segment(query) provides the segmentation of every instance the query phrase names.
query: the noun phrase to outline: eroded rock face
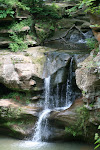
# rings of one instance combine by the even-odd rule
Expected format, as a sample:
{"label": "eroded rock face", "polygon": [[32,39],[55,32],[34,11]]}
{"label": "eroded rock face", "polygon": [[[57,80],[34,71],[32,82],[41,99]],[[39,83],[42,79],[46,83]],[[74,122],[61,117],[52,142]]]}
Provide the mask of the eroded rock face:
{"label": "eroded rock face", "polygon": [[93,53],[93,51],[90,56],[83,61],[83,62],[78,64],[78,69],[76,71],[76,82],[78,86],[83,92],[82,91],[84,99],[85,101],[90,103],[94,101],[95,101],[100,98],[100,56],[99,52],[95,58]]}
{"label": "eroded rock face", "polygon": [[[13,52],[0,52],[0,83],[4,84],[7,87],[14,90],[23,91],[38,91],[43,90],[44,86],[44,78],[55,73],[56,72],[60,69],[66,67],[66,66],[69,62],[71,57],[70,56],[69,54],[63,53],[53,53],[49,54],[47,53],[48,56],[46,56],[44,54],[46,50],[42,47],[37,47],[35,48],[30,48],[25,52],[11,53]],[[46,57],[50,60],[46,62]],[[45,65],[46,63],[46,67]]]}
{"label": "eroded rock face", "polygon": [[[44,73],[44,77],[46,77],[55,73],[59,70],[67,66],[71,58],[71,56],[70,55],[66,53],[54,52],[51,52],[49,53],[46,54],[47,59],[46,57],[47,60],[45,64]],[[61,76],[62,78],[62,75]]]}
{"label": "eroded rock face", "polygon": [[[41,49],[39,46],[38,49],[32,48],[29,49],[28,52],[22,52],[24,53],[18,52],[20,53],[3,52],[0,53],[0,82],[5,85],[5,86],[9,88],[18,90],[20,91],[25,90],[25,91],[29,90],[29,91],[34,89],[35,91],[35,88],[38,88],[38,90],[41,90],[43,82],[42,78],[42,74],[45,58],[43,52],[39,52],[39,48]],[[40,86],[41,84],[41,88]]]}

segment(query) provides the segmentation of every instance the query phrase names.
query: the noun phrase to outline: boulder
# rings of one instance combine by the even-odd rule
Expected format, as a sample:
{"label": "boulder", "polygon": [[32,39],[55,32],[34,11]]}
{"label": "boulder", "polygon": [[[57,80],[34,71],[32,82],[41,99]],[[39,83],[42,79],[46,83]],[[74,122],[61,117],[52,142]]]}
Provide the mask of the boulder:
{"label": "boulder", "polygon": [[28,49],[28,52],[21,52],[17,53],[7,52],[0,52],[0,83],[4,84],[5,86],[9,88],[14,89],[21,91],[25,91],[29,90],[30,91],[34,89],[35,90],[42,90],[42,86],[43,82],[42,76],[43,68],[45,60],[45,55],[44,57],[43,51],[39,50],[41,49],[44,50],[40,47],[36,48],[32,48]]}
{"label": "boulder", "polygon": [[90,56],[86,58],[83,62],[78,64],[78,69],[76,71],[76,82],[79,88],[82,90],[83,96],[84,101],[88,103],[95,102],[96,102],[97,98],[99,98],[100,96],[100,54],[98,53],[96,57],[94,57],[95,55],[94,56],[93,51]]}
{"label": "boulder", "polygon": [[[93,142],[94,140],[94,136],[95,132],[97,132],[98,125],[100,124],[100,117],[99,119],[100,107],[99,109],[95,109],[95,108],[90,110],[89,108],[85,106],[82,100],[82,98],[80,98],[75,101],[70,108],[66,109],[67,110],[52,111],[48,119],[53,127],[54,127],[53,134],[50,138],[55,140],[59,139],[62,140],[73,140],[71,139],[78,140],[83,140],[87,142]],[[57,138],[57,133],[59,133],[58,136]]]}
{"label": "boulder", "polygon": [[36,120],[36,115],[37,117],[38,113],[41,109],[38,107],[27,106],[20,104],[16,102],[15,103],[13,99],[0,99],[0,133],[7,134],[11,136],[13,136],[20,139],[30,136],[33,132],[33,128],[35,124]]}
{"label": "boulder", "polygon": [[[45,77],[49,75],[52,75],[61,69],[67,66],[71,58],[71,56],[70,55],[66,53],[56,52],[48,52],[46,53],[45,53],[47,57],[47,60],[45,64],[44,71],[44,75]],[[64,71],[63,69],[62,73]],[[62,75],[61,76],[62,78]]]}

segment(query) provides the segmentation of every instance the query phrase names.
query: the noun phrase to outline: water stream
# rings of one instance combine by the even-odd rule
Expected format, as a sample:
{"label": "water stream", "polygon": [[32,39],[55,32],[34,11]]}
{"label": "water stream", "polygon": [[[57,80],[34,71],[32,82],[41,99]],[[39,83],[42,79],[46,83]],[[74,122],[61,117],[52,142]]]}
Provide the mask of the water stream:
{"label": "water stream", "polygon": [[49,103],[50,95],[50,79],[51,79],[49,75],[46,79],[45,77],[44,83],[45,83],[44,87],[45,85],[45,96],[44,109],[48,109],[50,106],[50,101]]}
{"label": "water stream", "polygon": [[50,109],[50,101],[49,103],[50,97],[50,76],[46,78],[45,78],[44,82],[45,92],[45,98],[44,105],[44,109],[39,116],[38,120],[36,124],[35,132],[33,137],[33,141],[38,142],[38,141],[42,141],[42,138],[44,135],[45,139],[48,139],[49,134],[48,133],[48,122],[47,117],[49,114],[51,110]]}
{"label": "water stream", "polygon": [[[38,142],[38,141],[42,141],[42,135],[45,135],[45,138],[48,139],[48,132],[47,127],[48,129],[48,124],[47,119],[46,119],[50,111],[50,109],[44,109],[43,113],[42,111],[41,113],[38,120],[36,124],[35,135],[34,133],[33,141]],[[43,120],[45,122],[43,126]]]}
{"label": "water stream", "polygon": [[73,70],[72,71],[73,63],[73,56],[70,63],[70,64],[68,76],[67,82],[66,93],[66,105],[68,108],[72,105],[73,97],[72,84]]}
{"label": "water stream", "polygon": [[33,137],[33,141],[37,142],[45,140],[48,140],[49,136],[50,136],[51,132],[49,129],[48,117],[51,111],[54,110],[58,110],[65,109],[69,108],[72,104],[73,100],[72,81],[73,73],[73,56],[70,62],[68,77],[66,85],[66,96],[64,97],[66,97],[63,101],[63,96],[59,97],[59,84],[57,84],[56,90],[55,97],[50,95],[51,91],[51,77],[49,76],[45,78],[44,82],[44,86],[45,92],[44,91],[45,96],[45,100],[43,106],[43,110],[40,114],[37,122],[35,128],[34,136]]}

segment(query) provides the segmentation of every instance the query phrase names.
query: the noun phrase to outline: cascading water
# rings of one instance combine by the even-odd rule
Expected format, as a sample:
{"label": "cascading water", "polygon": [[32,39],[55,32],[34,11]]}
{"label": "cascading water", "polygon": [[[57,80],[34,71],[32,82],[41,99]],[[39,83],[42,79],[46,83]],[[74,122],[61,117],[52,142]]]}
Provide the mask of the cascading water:
{"label": "cascading water", "polygon": [[[72,87],[73,69],[73,56],[70,62],[69,70],[66,86],[65,96],[63,96],[63,92],[64,88],[62,84],[61,90],[59,84],[57,84],[55,93],[53,95],[52,90],[53,88],[51,86],[51,78],[49,75],[46,79],[45,77],[44,84],[45,90],[44,94],[45,96],[45,100],[43,105],[43,109],[44,109],[39,116],[39,118],[36,124],[35,133],[33,139],[33,141],[38,142],[43,140],[47,140],[49,137],[51,133],[50,132],[49,128],[48,117],[51,111],[54,110],[63,110],[68,108],[72,105],[73,99],[73,94],[74,96],[73,92]],[[60,95],[58,94],[61,93]]]}
{"label": "cascading water", "polygon": [[[34,133],[33,141],[40,142],[38,141],[42,141],[42,136],[44,131],[45,133],[46,140],[48,136],[47,127],[48,127],[47,124],[48,124],[47,119],[46,119],[50,111],[50,109],[45,109],[40,115],[38,120],[36,124],[35,135]],[[45,122],[45,126],[43,126],[43,120]]]}
{"label": "cascading water", "polygon": [[42,141],[42,135],[45,135],[45,138],[48,139],[48,130],[47,132],[48,128],[48,122],[47,117],[49,114],[51,110],[49,109],[50,101],[49,103],[50,95],[50,76],[46,78],[45,78],[44,82],[45,90],[45,98],[44,105],[44,109],[40,115],[38,120],[36,124],[35,135],[34,133],[33,141],[39,142],[37,141]]}
{"label": "cascading water", "polygon": [[70,63],[70,64],[68,76],[66,90],[66,107],[70,107],[72,105],[73,97],[72,84],[73,71],[72,66],[73,68],[73,56]]}
{"label": "cascading water", "polygon": [[48,109],[49,108],[49,104],[50,94],[50,76],[44,79],[46,80],[44,80],[45,86],[45,98],[44,109]]}

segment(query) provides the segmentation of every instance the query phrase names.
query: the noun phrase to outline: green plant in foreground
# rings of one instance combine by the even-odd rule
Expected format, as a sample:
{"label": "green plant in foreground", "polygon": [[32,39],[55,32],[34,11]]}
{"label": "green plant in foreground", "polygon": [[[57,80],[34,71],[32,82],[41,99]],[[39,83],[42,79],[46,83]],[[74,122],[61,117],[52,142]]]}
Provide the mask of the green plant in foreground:
{"label": "green plant in foreground", "polygon": [[[97,149],[99,146],[100,148],[100,135],[97,133],[95,133],[95,140],[97,141],[94,143],[98,145],[94,148]],[[98,130],[100,130],[100,126],[99,124]]]}

